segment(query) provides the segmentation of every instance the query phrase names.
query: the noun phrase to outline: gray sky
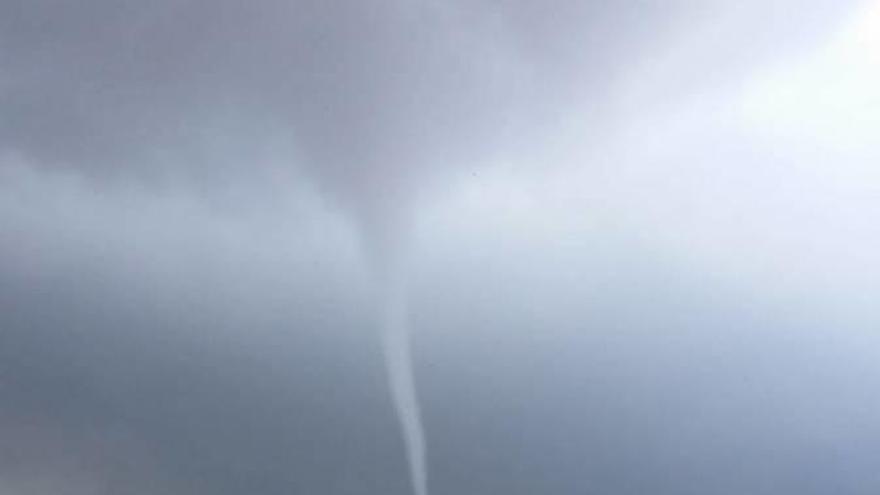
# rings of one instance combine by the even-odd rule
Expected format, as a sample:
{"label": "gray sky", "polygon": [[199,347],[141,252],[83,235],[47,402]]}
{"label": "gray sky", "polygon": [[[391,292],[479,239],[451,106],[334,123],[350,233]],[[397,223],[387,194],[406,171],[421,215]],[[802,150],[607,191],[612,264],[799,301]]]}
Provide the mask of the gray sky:
{"label": "gray sky", "polygon": [[880,449],[876,294],[880,293],[880,172],[876,129],[880,128],[880,9],[875,2],[839,1],[704,2],[473,1],[91,1],[0,1],[0,444],[0,493],[409,494],[404,453],[388,396],[377,333],[370,259],[404,248],[410,261],[413,351],[428,440],[431,490],[434,494],[875,493],[880,486],[873,455]]}

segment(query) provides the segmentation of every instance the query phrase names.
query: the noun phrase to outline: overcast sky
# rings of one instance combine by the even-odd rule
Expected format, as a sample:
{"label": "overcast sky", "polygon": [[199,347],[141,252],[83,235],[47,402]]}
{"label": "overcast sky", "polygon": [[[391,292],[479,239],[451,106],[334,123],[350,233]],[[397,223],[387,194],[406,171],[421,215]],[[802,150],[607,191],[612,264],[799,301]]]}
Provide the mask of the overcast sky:
{"label": "overcast sky", "polygon": [[0,0],[0,490],[1,494],[410,494],[405,453],[389,396],[378,335],[375,271],[381,257],[407,258],[413,358],[427,439],[432,494],[866,494],[878,491],[880,343],[880,4],[872,1],[602,2],[586,0],[115,1]]}

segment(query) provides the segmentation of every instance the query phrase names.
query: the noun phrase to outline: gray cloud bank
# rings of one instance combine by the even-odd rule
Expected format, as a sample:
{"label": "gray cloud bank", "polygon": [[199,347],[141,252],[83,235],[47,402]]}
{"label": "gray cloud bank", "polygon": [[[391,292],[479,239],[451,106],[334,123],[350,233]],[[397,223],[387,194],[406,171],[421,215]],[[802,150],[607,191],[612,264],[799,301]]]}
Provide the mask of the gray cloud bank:
{"label": "gray cloud bank", "polygon": [[[45,200],[71,186],[35,187],[15,201],[47,205],[15,213],[4,203],[3,227],[18,225],[16,241],[2,244],[2,358],[4,429],[17,432],[7,438],[2,474],[17,487],[65,485],[67,493],[290,493],[409,493],[403,459],[383,380],[379,346],[368,324],[373,312],[353,241],[339,220],[313,212],[319,226],[259,211],[232,219],[189,197],[104,197],[74,186],[59,206]],[[495,218],[467,222],[437,222],[438,231],[414,261],[413,306],[416,362],[432,450],[433,490],[438,493],[571,493],[586,487],[601,493],[781,491],[861,493],[876,486],[871,453],[877,448],[876,399],[875,319],[848,320],[814,301],[776,301],[669,257],[613,229],[584,230],[562,225],[555,236],[539,236],[503,225],[488,231]]]}

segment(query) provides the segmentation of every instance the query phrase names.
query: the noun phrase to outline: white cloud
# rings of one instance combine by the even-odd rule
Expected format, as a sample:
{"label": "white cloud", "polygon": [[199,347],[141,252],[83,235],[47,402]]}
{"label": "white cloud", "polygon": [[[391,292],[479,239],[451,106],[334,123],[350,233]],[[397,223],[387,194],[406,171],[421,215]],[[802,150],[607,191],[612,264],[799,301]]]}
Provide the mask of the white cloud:
{"label": "white cloud", "polygon": [[813,146],[857,156],[868,154],[875,158],[879,156],[877,138],[880,127],[880,3],[872,2],[857,12],[844,27],[815,52],[757,76],[747,86],[742,103],[742,111],[745,122],[768,137],[796,141],[801,146]]}

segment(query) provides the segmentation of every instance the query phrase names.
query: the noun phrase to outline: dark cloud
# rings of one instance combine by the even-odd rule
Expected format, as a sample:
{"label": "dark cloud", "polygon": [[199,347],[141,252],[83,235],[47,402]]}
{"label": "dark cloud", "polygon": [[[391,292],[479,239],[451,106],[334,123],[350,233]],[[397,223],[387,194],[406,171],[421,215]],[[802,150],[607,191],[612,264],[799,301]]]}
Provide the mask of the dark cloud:
{"label": "dark cloud", "polygon": [[264,164],[265,150],[278,138],[300,152],[282,158],[307,168],[329,195],[353,209],[389,209],[380,203],[402,201],[434,174],[473,164],[475,158],[494,150],[519,146],[537,137],[535,124],[582,103],[599,108],[611,98],[610,84],[681,31],[719,28],[722,32],[691,67],[735,76],[728,68],[803,42],[804,34],[836,18],[826,11],[843,9],[842,2],[803,6],[796,2],[745,3],[735,8],[718,4],[686,8],[679,2],[616,3],[560,0],[538,4],[524,1],[424,2],[225,1],[91,2],[87,7],[66,2],[12,0],[0,6],[3,77],[0,92],[0,142],[39,161],[83,170],[100,176],[131,172],[161,175],[169,169],[220,168],[218,155],[245,173]]}

